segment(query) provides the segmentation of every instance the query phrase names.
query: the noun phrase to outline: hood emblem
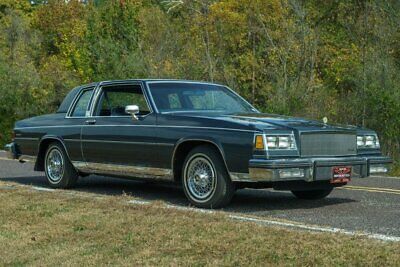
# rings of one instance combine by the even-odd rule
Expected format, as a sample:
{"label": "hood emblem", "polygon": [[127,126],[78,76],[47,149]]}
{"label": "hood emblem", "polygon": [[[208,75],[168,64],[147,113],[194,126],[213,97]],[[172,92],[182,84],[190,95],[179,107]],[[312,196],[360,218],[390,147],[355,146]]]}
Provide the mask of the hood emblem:
{"label": "hood emblem", "polygon": [[324,124],[327,124],[328,122],[328,118],[327,117],[323,117],[322,121],[323,121]]}

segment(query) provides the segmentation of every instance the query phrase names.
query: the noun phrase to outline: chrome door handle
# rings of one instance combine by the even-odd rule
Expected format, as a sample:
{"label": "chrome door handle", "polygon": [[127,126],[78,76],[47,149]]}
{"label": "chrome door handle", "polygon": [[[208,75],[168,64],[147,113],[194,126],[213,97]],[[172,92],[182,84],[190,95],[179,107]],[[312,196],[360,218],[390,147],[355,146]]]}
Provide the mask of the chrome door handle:
{"label": "chrome door handle", "polygon": [[88,125],[93,125],[97,122],[96,121],[95,119],[90,119],[88,120],[87,120],[84,122]]}

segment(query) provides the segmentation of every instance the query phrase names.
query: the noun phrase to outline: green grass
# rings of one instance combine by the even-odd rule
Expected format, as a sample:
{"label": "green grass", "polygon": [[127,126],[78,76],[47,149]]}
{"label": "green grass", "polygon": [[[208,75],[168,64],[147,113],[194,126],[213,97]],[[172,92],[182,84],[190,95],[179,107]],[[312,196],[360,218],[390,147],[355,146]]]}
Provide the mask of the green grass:
{"label": "green grass", "polygon": [[393,164],[392,169],[390,173],[390,175],[395,176],[399,176],[400,178],[400,162],[396,161]]}
{"label": "green grass", "polygon": [[161,266],[192,265],[196,266],[235,265],[253,266],[264,265],[328,265],[341,265],[394,266],[400,263],[400,244],[334,234],[304,232],[272,227],[264,227],[256,224],[232,221],[222,214],[206,214],[168,209],[161,203],[145,205],[133,205],[126,202],[132,198],[128,196],[107,196],[94,198],[83,195],[68,194],[64,191],[48,192],[39,192],[20,187],[10,190],[0,190],[0,265],[39,265],[43,266],[66,265],[134,265]]}

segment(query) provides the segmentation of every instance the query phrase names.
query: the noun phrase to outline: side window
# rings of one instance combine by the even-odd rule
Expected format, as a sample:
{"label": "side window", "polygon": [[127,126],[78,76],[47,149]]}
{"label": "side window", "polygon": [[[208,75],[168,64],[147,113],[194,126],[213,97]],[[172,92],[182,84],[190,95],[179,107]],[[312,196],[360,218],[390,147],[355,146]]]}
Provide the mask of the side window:
{"label": "side window", "polygon": [[129,114],[125,113],[125,107],[129,105],[135,105],[139,106],[140,115],[145,115],[150,113],[145,97],[140,86],[134,85],[129,86],[120,86],[102,87],[102,93],[97,108],[97,112],[96,112],[98,116],[129,116]]}
{"label": "side window", "polygon": [[81,94],[77,102],[76,103],[74,108],[71,114],[71,117],[85,117],[88,106],[89,103],[93,92],[93,89],[88,89],[90,90],[86,90],[82,93]]}
{"label": "side window", "polygon": [[240,106],[237,101],[235,101],[232,97],[221,91],[208,90],[201,93],[197,95],[189,95],[188,97],[194,109],[201,110],[207,109],[214,110],[240,110]]}
{"label": "side window", "polygon": [[168,94],[169,108],[172,109],[181,109],[182,107],[178,94],[174,93],[175,94]]}

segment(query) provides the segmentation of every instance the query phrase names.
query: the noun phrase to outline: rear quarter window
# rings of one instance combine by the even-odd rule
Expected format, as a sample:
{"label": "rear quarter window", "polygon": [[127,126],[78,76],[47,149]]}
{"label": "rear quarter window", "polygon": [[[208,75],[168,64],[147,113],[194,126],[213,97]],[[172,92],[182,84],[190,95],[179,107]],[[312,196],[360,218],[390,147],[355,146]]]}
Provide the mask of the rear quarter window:
{"label": "rear quarter window", "polygon": [[60,105],[57,111],[57,113],[67,113],[71,105],[77,94],[81,91],[81,87],[77,87],[77,88],[72,89],[66,96]]}
{"label": "rear quarter window", "polygon": [[70,115],[72,117],[84,117],[86,116],[86,112],[88,109],[91,98],[93,93],[93,89],[87,89],[89,90],[84,90],[80,95],[78,100],[77,100],[73,109]]}

